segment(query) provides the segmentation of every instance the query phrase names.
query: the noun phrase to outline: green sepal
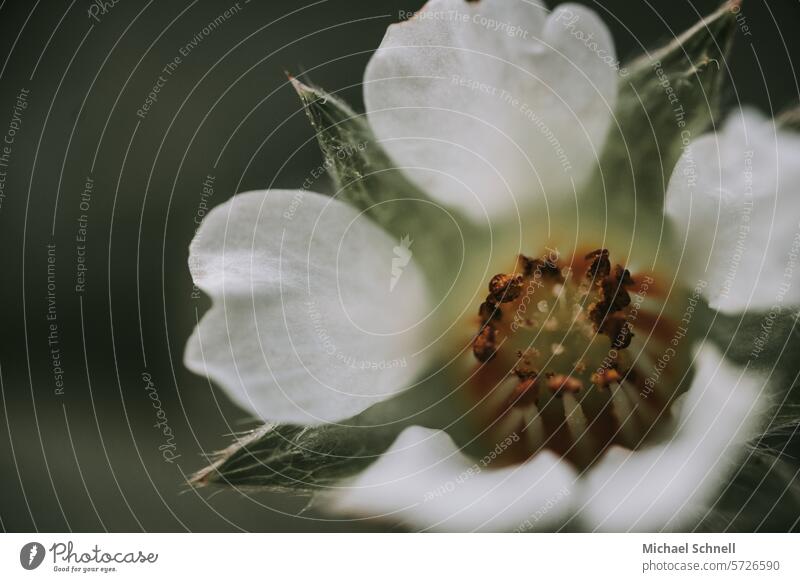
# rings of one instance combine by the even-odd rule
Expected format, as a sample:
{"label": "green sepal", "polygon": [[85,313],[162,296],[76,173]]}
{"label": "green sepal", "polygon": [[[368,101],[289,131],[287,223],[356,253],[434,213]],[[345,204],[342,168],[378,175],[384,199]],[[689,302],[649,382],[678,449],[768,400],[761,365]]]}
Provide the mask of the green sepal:
{"label": "green sepal", "polygon": [[395,435],[393,430],[368,429],[363,427],[349,427],[331,424],[311,427],[287,424],[283,425],[265,425],[240,438],[233,444],[221,452],[212,464],[194,475],[189,482],[194,486],[217,485],[226,485],[244,488],[256,488],[283,492],[308,493],[333,484],[356,474],[367,466],[390,445]]}
{"label": "green sepal", "polygon": [[450,391],[450,385],[440,377],[432,377],[385,401],[374,405],[355,417],[338,423],[309,426],[289,424],[267,424],[238,438],[233,444],[218,453],[212,463],[192,476],[189,483],[196,487],[214,485],[305,494],[324,489],[359,473],[386,451],[402,430],[410,426],[447,427],[452,432],[457,432],[454,425],[465,415],[462,400]]}
{"label": "green sepal", "polygon": [[[727,359],[747,368],[767,375],[776,392],[783,397],[797,381],[800,368],[796,355],[800,350],[800,313],[797,308],[784,307],[772,310],[753,311],[732,315],[717,313],[714,318],[713,325],[709,325],[709,337],[725,354]],[[795,390],[794,397],[799,394]]]}
{"label": "green sepal", "polygon": [[310,86],[290,76],[293,86],[299,96],[316,135],[316,139],[324,158],[324,164],[335,186],[334,196],[362,211],[399,240],[406,237],[418,241],[414,248],[419,249],[425,240],[425,252],[414,252],[415,261],[437,279],[448,279],[448,273],[455,264],[448,252],[461,247],[463,238],[479,236],[475,228],[455,209],[444,209],[413,184],[393,162],[373,134],[365,114],[357,114],[341,99],[317,87]]}
{"label": "green sepal", "polygon": [[795,107],[788,109],[780,114],[776,119],[779,128],[797,132],[800,132],[800,106],[795,106]]}
{"label": "green sepal", "polygon": [[[289,78],[301,101],[305,112],[316,133],[316,139],[325,160],[324,164],[336,187],[336,197],[364,211],[385,228],[393,230],[399,226],[391,210],[381,203],[399,197],[421,196],[420,192],[397,172],[392,170],[389,158],[377,143],[364,115],[357,114],[342,100],[318,88],[305,84],[293,77]],[[383,175],[376,176],[376,171]]]}
{"label": "green sepal", "polygon": [[729,2],[660,49],[641,56],[622,69],[614,118],[598,168],[591,183],[593,188],[602,190],[613,205],[615,217],[631,219],[634,215],[634,205],[638,207],[638,214],[661,215],[665,192],[672,172],[683,150],[689,142],[720,121],[721,88],[726,77],[726,61],[736,30],[736,17],[731,8],[739,3]]}

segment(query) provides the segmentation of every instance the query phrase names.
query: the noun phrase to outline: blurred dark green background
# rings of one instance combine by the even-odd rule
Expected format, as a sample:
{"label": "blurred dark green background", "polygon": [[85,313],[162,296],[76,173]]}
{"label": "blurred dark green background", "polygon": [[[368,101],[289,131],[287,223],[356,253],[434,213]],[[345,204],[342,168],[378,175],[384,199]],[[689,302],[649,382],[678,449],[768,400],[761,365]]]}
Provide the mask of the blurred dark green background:
{"label": "blurred dark green background", "polygon": [[[0,212],[0,246],[2,258],[0,468],[0,528],[8,531],[363,530],[367,525],[322,519],[314,513],[302,513],[306,500],[287,496],[189,490],[184,476],[204,466],[204,455],[227,445],[230,433],[253,425],[208,382],[187,372],[181,364],[184,343],[209,301],[194,298],[186,261],[206,177],[214,175],[214,206],[243,190],[272,187],[297,188],[320,160],[309,128],[284,72],[303,74],[362,109],[361,73],[388,25],[424,2],[325,0],[307,4],[292,0],[240,1],[234,13],[194,46],[169,76],[161,70],[209,24],[237,3],[230,1],[121,0],[104,10],[89,1],[0,1],[0,133],[6,133],[20,91],[28,91],[20,128],[13,143]],[[743,9],[750,36],[740,32],[730,64],[734,85],[727,97],[775,113],[798,101],[798,85],[792,60],[800,55],[800,2],[750,0]],[[615,35],[619,56],[628,57],[681,31],[717,6],[717,0],[609,0],[584,2],[599,11]],[[158,447],[164,443],[142,374],[149,373],[174,436],[176,460],[167,463]],[[86,215],[85,286],[76,292],[79,245],[76,241],[81,215]],[[54,245],[50,300],[54,295],[58,344],[52,344],[48,316],[48,245]],[[136,114],[161,74],[167,79],[143,120]],[[58,347],[64,382],[63,394],[57,394],[51,350]],[[80,205],[88,176],[94,181],[88,205]]]}

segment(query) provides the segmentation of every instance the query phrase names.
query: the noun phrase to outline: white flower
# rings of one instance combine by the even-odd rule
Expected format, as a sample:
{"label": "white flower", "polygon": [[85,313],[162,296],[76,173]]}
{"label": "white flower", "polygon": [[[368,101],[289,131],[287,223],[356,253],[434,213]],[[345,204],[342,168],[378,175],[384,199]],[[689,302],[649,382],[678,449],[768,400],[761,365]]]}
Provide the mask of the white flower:
{"label": "white flower", "polygon": [[[438,381],[467,405],[459,422],[474,431],[456,444],[447,431],[411,425],[369,468],[320,496],[328,511],[389,520],[420,530],[679,529],[703,517],[763,420],[766,399],[763,379],[731,364],[705,337],[712,308],[728,313],[799,302],[800,286],[792,284],[785,264],[797,247],[799,204],[789,188],[800,180],[800,140],[751,110],[731,116],[719,133],[702,136],[686,148],[670,179],[664,214],[640,208],[633,222],[592,181],[616,104],[619,69],[610,35],[599,18],[583,6],[563,5],[551,13],[527,1],[431,0],[416,18],[391,26],[364,76],[368,120],[382,146],[414,183],[446,209],[456,209],[489,234],[487,247],[474,252],[436,243],[436,233],[413,233],[399,240],[338,198],[302,191],[271,190],[240,194],[207,215],[191,247],[194,282],[215,300],[187,345],[186,366],[213,379],[243,408],[264,421],[313,425],[342,421],[414,385]],[[434,254],[444,263],[464,261],[454,281],[441,281],[417,265],[421,253]]]}

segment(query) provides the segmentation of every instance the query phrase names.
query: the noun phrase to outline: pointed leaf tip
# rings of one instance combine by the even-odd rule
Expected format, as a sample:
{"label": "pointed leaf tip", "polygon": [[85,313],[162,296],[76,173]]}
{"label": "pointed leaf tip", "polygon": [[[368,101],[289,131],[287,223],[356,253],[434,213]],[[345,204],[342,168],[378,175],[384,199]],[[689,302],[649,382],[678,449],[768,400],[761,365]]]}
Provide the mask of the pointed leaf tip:
{"label": "pointed leaf tip", "polygon": [[619,207],[633,210],[638,203],[660,214],[667,184],[686,140],[697,137],[718,121],[723,81],[727,72],[725,62],[737,31],[736,16],[738,1],[729,1],[664,46],[641,56],[624,68],[628,73],[619,79],[619,96],[615,116],[618,125],[610,131],[601,160],[596,183],[604,185],[606,192],[614,192],[622,201]]}
{"label": "pointed leaf tip", "polygon": [[258,489],[305,494],[330,486],[361,471],[374,460],[389,446],[396,435],[396,428],[369,428],[338,425],[323,425],[316,427],[271,424],[260,427],[220,452],[211,464],[190,477],[189,485],[198,488],[213,485],[218,485],[249,489]]}

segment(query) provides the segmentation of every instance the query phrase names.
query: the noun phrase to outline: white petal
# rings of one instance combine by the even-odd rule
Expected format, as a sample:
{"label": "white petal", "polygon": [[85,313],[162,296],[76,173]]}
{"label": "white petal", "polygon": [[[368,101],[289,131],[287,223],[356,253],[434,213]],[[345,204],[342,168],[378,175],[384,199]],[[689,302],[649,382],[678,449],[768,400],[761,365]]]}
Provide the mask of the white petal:
{"label": "white petal", "polygon": [[684,278],[693,286],[700,280],[707,282],[706,296],[711,306],[724,312],[737,312],[747,308],[764,309],[776,304],[800,304],[800,286],[794,275],[800,243],[800,198],[795,190],[800,178],[800,135],[786,131],[776,131],[773,121],[752,110],[745,110],[728,120],[720,133],[703,136],[694,142],[683,155],[671,178],[666,203],[666,210],[677,235],[679,245],[686,245],[681,265]]}
{"label": "white petal", "polygon": [[747,453],[743,443],[754,435],[764,409],[763,382],[757,377],[729,365],[714,348],[703,347],[698,355],[698,368],[691,387],[682,404],[677,434],[668,443],[633,452],[614,446],[588,474],[582,494],[586,499],[580,515],[589,529],[617,531],[653,531],[681,529],[702,516],[714,501],[729,474],[736,468],[738,460]]}
{"label": "white petal", "polygon": [[571,496],[576,476],[573,470],[552,453],[544,451],[525,464],[495,470],[490,464],[505,450],[501,442],[495,458],[473,460],[460,453],[447,434],[441,431],[412,426],[404,430],[386,453],[349,484],[334,493],[327,493],[328,509],[334,512],[392,521],[416,529],[447,531],[498,531],[551,529],[568,515],[571,505]]}
{"label": "white petal", "polygon": [[213,307],[201,320],[187,346],[184,363],[193,371],[210,376],[242,407],[264,420],[311,424],[345,419],[406,388],[418,373],[424,356],[414,356],[427,307],[424,280],[412,261],[403,270],[395,288],[391,291],[393,247],[399,243],[349,205],[312,192],[272,190],[243,193],[213,210],[203,222],[191,246],[190,266],[196,284],[213,298]]}
{"label": "white petal", "polygon": [[580,182],[588,176],[606,134],[616,98],[615,54],[612,40],[603,22],[590,10],[574,4],[564,4],[548,16],[546,8],[523,0],[485,0],[469,3],[464,0],[430,0],[414,18],[390,26],[381,45],[369,63],[365,76],[365,101],[371,125],[391,156],[422,189],[446,204],[459,205],[478,218],[487,213],[515,212],[515,207],[544,201],[544,197],[564,195],[573,198],[571,179]]}

